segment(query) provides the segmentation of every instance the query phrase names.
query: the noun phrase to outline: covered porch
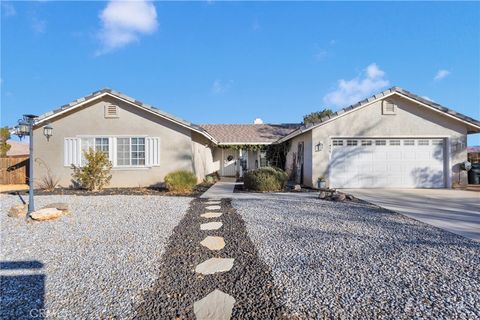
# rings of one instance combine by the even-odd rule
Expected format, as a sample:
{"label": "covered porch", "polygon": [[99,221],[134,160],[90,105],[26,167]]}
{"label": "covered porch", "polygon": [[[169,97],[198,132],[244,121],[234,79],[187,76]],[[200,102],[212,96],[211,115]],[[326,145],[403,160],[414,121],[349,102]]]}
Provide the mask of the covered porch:
{"label": "covered porch", "polygon": [[235,145],[221,145],[215,148],[213,152],[214,162],[218,163],[218,171],[221,177],[242,177],[244,172],[262,167],[268,166],[268,162],[266,156],[266,144],[262,145],[251,145],[247,146]]}

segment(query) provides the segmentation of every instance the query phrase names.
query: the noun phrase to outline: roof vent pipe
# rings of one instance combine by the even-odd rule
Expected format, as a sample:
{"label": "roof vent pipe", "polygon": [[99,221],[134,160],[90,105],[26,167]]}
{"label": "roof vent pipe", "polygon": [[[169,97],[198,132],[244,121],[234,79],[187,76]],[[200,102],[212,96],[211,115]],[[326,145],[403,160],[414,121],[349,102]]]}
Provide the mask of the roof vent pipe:
{"label": "roof vent pipe", "polygon": [[263,124],[264,123],[262,119],[261,118],[257,118],[254,120],[254,124]]}

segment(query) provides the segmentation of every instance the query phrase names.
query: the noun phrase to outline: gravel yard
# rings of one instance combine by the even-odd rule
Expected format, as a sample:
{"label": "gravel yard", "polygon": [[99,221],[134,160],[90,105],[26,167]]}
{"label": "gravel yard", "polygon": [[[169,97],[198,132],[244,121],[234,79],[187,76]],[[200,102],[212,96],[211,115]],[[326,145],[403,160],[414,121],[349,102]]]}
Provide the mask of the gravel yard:
{"label": "gravel yard", "polygon": [[259,251],[259,255],[272,269],[275,286],[284,292],[283,301],[288,309],[302,318],[435,318],[479,319],[480,315],[480,243],[475,242],[389,211],[365,203],[339,203],[289,196],[272,197],[263,199],[233,200],[233,204],[246,222],[248,234]]}
{"label": "gravel yard", "polygon": [[[35,222],[27,225],[23,219],[9,218],[7,214],[8,207],[19,203],[18,197],[1,195],[0,199],[1,203],[1,279],[1,318],[25,318],[42,314],[50,318],[78,319],[95,318],[128,317],[137,303],[142,291],[150,287],[157,277],[160,258],[167,240],[175,227],[183,217],[192,199],[183,197],[141,196],[97,196],[93,197],[73,196],[36,196],[36,208],[50,203],[59,202],[69,203],[72,214],[53,222]],[[7,270],[16,266],[12,262],[28,261],[27,267],[20,270]]]}

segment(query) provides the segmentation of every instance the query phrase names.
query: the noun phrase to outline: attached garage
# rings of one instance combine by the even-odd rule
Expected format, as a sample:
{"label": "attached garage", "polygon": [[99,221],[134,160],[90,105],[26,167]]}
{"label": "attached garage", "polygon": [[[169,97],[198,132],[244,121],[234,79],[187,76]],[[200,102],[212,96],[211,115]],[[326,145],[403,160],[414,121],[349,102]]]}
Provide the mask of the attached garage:
{"label": "attached garage", "polygon": [[446,184],[444,139],[432,138],[390,138],[364,138],[360,139],[348,138],[336,138],[331,140],[330,179],[331,187],[338,188],[444,188]]}

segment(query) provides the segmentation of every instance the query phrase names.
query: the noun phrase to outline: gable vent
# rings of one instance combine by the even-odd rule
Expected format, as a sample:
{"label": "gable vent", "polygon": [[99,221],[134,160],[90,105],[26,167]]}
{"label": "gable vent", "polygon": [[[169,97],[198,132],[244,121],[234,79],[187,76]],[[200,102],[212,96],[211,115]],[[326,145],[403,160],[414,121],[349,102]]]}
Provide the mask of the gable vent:
{"label": "gable vent", "polygon": [[386,100],[385,99],[382,103],[382,114],[387,115],[394,115],[396,112],[396,106],[393,102]]}
{"label": "gable vent", "polygon": [[104,110],[105,118],[118,118],[118,106],[114,105],[106,105]]}

